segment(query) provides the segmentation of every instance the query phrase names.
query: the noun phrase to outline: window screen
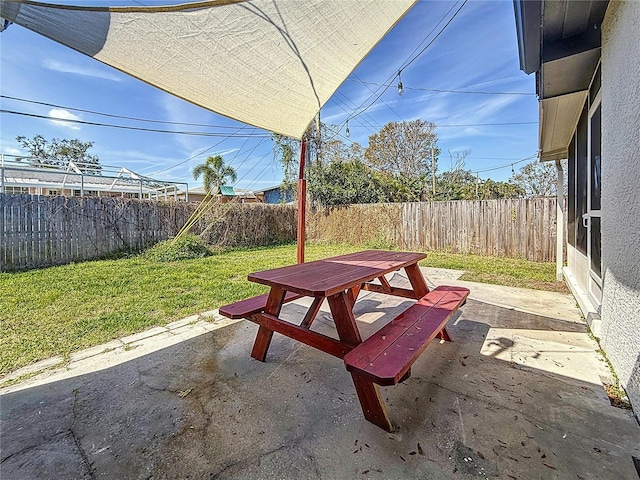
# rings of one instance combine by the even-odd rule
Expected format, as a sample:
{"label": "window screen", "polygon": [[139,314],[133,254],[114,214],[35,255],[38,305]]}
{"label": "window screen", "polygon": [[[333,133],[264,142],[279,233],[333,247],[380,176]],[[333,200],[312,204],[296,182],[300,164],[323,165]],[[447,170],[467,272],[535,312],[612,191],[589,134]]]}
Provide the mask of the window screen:
{"label": "window screen", "polygon": [[576,136],[575,134],[569,146],[568,153],[567,184],[568,188],[567,199],[567,239],[569,244],[575,247],[576,243],[576,201],[575,194],[576,184],[575,180],[576,170]]}
{"label": "window screen", "polygon": [[583,226],[582,217],[587,211],[587,200],[588,160],[587,156],[588,136],[588,112],[587,105],[585,105],[579,121],[576,133],[576,164],[575,187],[575,209],[576,231],[576,248],[585,255],[587,254],[587,229]]}

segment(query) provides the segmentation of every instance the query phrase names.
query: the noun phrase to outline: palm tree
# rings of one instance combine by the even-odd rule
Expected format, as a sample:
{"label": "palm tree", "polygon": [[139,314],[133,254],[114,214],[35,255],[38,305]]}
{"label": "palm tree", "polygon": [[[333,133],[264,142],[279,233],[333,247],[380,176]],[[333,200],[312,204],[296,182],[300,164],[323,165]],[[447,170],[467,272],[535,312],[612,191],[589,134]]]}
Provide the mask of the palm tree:
{"label": "palm tree", "polygon": [[215,156],[209,156],[204,163],[196,166],[193,170],[194,179],[197,180],[202,174],[203,178],[203,185],[207,193],[217,193],[219,188],[225,183],[227,179],[233,182],[238,178],[235,170],[231,166],[225,165],[223,158],[219,155]]}

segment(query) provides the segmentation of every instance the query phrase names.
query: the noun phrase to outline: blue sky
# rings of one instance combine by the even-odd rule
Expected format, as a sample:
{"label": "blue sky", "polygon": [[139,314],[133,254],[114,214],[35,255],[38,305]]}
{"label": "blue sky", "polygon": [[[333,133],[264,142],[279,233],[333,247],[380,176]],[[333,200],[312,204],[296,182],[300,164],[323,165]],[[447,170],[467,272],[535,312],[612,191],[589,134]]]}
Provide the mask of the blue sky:
{"label": "blue sky", "polygon": [[[98,155],[102,164],[120,166],[160,179],[197,184],[190,171],[209,155],[220,154],[238,171],[238,188],[259,189],[278,184],[283,176],[273,157],[273,147],[269,138],[226,138],[227,133],[236,131],[244,125],[190,104],[16,25],[11,25],[0,37],[0,91],[2,95],[62,106],[58,108],[2,98],[0,104],[2,109],[44,116],[176,131],[214,131],[224,136],[210,137],[136,131],[62,122],[4,113],[0,114],[0,152],[12,155],[23,153],[14,138],[20,134],[30,138],[39,133],[46,138],[74,138],[95,142],[91,152]],[[421,56],[401,73],[406,93],[400,97],[392,87],[369,110],[349,121],[350,138],[366,147],[369,136],[388,122],[420,118],[437,124],[441,153],[438,171],[450,169],[449,152],[471,150],[464,167],[479,172],[480,177],[506,181],[511,173],[511,163],[534,155],[537,149],[538,109],[533,76],[526,76],[519,68],[512,0],[469,0],[449,26]],[[321,112],[322,122],[341,125],[371,94],[372,90],[392,76],[439,21],[460,1],[419,1],[347,79]],[[216,128],[136,122],[71,110],[69,107],[97,112],[162,121],[212,125]],[[151,2],[94,2],[90,4],[130,4]],[[268,133],[246,126],[241,132]],[[526,162],[513,165],[517,171]]]}

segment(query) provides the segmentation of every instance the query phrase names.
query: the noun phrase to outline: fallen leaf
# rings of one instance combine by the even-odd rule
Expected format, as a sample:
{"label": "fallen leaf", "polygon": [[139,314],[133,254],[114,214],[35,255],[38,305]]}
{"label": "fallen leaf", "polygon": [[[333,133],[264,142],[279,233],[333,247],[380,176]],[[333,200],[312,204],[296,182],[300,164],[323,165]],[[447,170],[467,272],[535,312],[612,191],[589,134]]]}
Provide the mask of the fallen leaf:
{"label": "fallen leaf", "polygon": [[418,453],[416,451],[412,451],[408,454],[411,455],[415,455]]}
{"label": "fallen leaf", "polygon": [[549,468],[555,470],[557,469],[553,466],[545,462],[543,462],[543,466],[544,465]]}
{"label": "fallen leaf", "polygon": [[186,397],[186,396],[194,389],[191,387],[187,389],[178,393],[178,396],[182,398]]}
{"label": "fallen leaf", "polygon": [[371,471],[368,469],[365,470],[360,473],[365,474],[367,474]]}
{"label": "fallen leaf", "polygon": [[418,452],[420,455],[424,455],[424,452],[419,442],[417,445]]}
{"label": "fallen leaf", "polygon": [[480,459],[485,459],[484,455],[479,451],[478,450],[477,454]]}
{"label": "fallen leaf", "polygon": [[406,459],[404,457],[400,455],[400,458],[401,460],[406,462]]}

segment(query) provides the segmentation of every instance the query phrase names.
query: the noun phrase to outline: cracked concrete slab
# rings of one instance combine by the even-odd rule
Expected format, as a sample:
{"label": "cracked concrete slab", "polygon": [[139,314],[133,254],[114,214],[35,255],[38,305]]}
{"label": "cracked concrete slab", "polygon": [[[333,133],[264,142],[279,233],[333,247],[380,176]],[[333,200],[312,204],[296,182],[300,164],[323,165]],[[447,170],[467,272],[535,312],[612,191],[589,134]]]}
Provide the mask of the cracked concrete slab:
{"label": "cracked concrete slab", "polygon": [[[637,478],[632,456],[640,457],[640,429],[629,412],[611,406],[598,377],[603,366],[585,327],[562,296],[544,296],[544,300],[521,309],[523,297],[537,298],[537,291],[506,293],[471,285],[473,296],[449,324],[454,342],[432,343],[413,366],[411,378],[397,386],[380,388],[396,430],[389,434],[364,420],[351,380],[340,360],[276,334],[265,364],[248,357],[258,327],[249,321],[232,322],[210,313],[208,322],[197,319],[176,323],[156,335],[136,337],[136,342],[94,355],[79,355],[63,369],[49,370],[24,382],[0,390],[0,466],[2,479],[237,479],[272,479],[419,478],[442,479],[515,478],[616,480]],[[412,302],[364,291],[354,309],[363,337],[373,333]],[[328,335],[336,336],[328,310],[324,304],[313,328]],[[284,307],[282,316],[299,319],[309,302],[302,299]]]}

